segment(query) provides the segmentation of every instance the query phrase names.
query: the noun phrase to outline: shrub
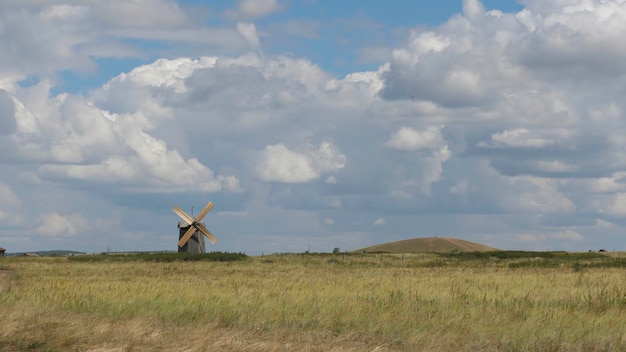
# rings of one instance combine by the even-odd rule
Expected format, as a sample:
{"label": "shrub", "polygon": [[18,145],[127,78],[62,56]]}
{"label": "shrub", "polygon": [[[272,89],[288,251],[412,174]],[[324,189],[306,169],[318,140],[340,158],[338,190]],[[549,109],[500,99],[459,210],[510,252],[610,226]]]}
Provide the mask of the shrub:
{"label": "shrub", "polygon": [[84,255],[67,257],[69,261],[86,262],[100,262],[104,261],[117,262],[163,262],[186,261],[215,261],[224,262],[245,260],[249,258],[248,256],[242,253],[215,252],[194,254],[187,253],[163,252],[161,253],[145,253],[123,254]]}

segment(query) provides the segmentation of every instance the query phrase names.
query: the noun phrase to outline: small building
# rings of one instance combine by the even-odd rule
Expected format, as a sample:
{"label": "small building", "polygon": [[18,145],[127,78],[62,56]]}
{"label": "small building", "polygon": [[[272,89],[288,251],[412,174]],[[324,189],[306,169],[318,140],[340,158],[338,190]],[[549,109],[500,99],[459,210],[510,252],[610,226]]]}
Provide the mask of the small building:
{"label": "small building", "polygon": [[[182,247],[178,247],[178,252],[191,253],[205,253],[205,246],[204,235],[200,231],[196,231]],[[185,222],[178,222],[179,234],[179,240],[182,238],[190,226]],[[205,224],[201,223],[203,225]]]}
{"label": "small building", "polygon": [[1,247],[0,248],[0,257],[5,255],[6,249]]}

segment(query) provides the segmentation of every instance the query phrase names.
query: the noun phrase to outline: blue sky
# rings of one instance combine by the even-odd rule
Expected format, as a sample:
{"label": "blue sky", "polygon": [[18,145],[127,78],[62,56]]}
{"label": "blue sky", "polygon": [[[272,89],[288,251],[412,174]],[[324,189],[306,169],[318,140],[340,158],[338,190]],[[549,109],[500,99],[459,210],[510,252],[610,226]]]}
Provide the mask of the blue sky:
{"label": "blue sky", "polygon": [[378,243],[417,237],[450,236],[505,249],[556,250],[622,249],[626,238],[626,141],[623,137],[626,52],[620,43],[626,32],[626,5],[617,1],[396,1],[392,2],[248,0],[225,2],[151,0],[94,2],[15,0],[0,3],[0,244],[11,251],[70,249],[92,252],[111,250],[176,250],[178,216],[170,210],[176,203],[189,212],[211,200],[217,205],[205,220],[219,240],[210,250],[268,252],[351,250]]}

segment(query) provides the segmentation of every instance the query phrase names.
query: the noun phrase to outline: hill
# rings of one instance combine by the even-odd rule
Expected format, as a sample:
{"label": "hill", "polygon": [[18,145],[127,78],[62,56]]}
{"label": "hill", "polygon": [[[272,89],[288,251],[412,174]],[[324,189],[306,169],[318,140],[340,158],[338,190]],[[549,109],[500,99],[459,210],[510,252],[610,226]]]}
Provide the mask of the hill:
{"label": "hill", "polygon": [[418,238],[380,244],[356,250],[353,252],[376,252],[399,253],[419,253],[428,252],[447,253],[455,251],[468,252],[477,252],[498,251],[499,249],[463,240],[451,238],[439,237],[432,237],[428,238]]}

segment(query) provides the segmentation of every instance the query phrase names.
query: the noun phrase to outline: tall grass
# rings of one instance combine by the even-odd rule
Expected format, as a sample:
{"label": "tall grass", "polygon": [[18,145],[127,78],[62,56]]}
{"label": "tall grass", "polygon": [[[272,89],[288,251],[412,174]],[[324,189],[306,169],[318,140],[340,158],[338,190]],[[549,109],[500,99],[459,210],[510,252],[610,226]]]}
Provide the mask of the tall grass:
{"label": "tall grass", "polygon": [[[480,265],[429,255],[425,256],[398,257],[322,256],[282,256],[259,258],[238,262],[107,262],[93,263],[51,259],[18,260],[9,264],[13,269],[11,284],[0,296],[0,303],[11,318],[0,323],[0,344],[17,346],[20,334],[29,335],[25,330],[11,330],[11,326],[20,325],[18,312],[25,307],[42,321],[28,326],[34,329],[64,330],[47,324],[45,316],[68,316],[93,323],[126,325],[140,321],[147,335],[164,330],[204,334],[207,339],[194,342],[209,344],[211,331],[228,331],[231,335],[243,333],[254,342],[270,338],[282,342],[274,347],[253,348],[240,350],[284,350],[287,345],[296,350],[305,350],[311,346],[330,346],[339,351],[347,351],[359,345],[360,350],[485,351],[620,351],[626,349],[626,276],[623,270],[614,268],[597,269],[590,265],[576,271],[572,263],[556,267],[510,266],[521,259],[484,258]],[[161,332],[159,346],[178,346],[182,341]],[[127,349],[136,340],[119,337],[116,345]],[[68,345],[49,336],[44,338],[45,346]],[[102,337],[93,336],[82,341],[83,345],[102,343]],[[577,258],[577,262],[588,265],[598,258]],[[236,350],[230,345],[220,350]],[[141,350],[136,341],[132,348]]]}

